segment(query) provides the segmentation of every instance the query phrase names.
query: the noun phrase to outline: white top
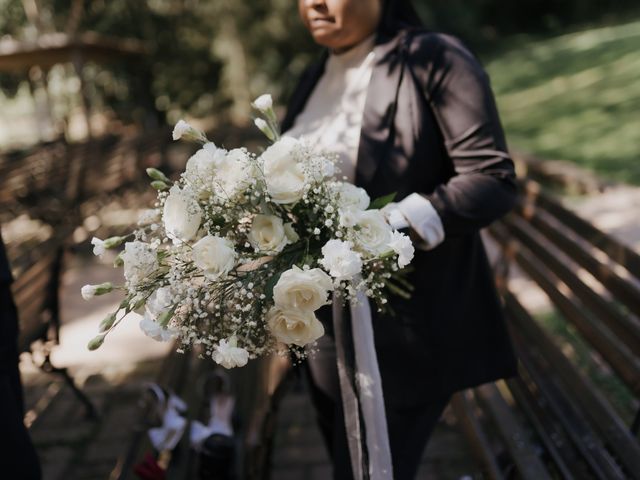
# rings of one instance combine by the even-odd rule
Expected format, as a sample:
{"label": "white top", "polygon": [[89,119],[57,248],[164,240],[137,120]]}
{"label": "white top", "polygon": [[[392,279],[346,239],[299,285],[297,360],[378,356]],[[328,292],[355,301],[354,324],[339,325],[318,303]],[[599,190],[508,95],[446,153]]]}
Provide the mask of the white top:
{"label": "white top", "polygon": [[[330,53],[325,65],[325,70],[307,101],[303,110],[297,116],[292,127],[284,135],[309,140],[321,150],[338,154],[338,178],[353,183],[355,179],[356,166],[362,121],[368,87],[373,69],[375,33],[352,48],[340,54]],[[392,203],[384,209],[390,224],[395,228],[412,227],[424,241],[417,248],[432,249],[444,240],[444,229],[440,218],[431,203],[421,195],[413,193],[398,203]]]}
{"label": "white top", "polygon": [[341,54],[330,53],[326,63],[324,73],[316,85],[303,110],[296,118],[292,127],[285,135],[307,139],[323,150],[329,151],[338,155],[339,178],[345,176],[347,181],[353,183],[355,179],[355,170],[363,113],[369,81],[371,76],[374,58],[373,50],[375,35],[371,35],[354,47]]}

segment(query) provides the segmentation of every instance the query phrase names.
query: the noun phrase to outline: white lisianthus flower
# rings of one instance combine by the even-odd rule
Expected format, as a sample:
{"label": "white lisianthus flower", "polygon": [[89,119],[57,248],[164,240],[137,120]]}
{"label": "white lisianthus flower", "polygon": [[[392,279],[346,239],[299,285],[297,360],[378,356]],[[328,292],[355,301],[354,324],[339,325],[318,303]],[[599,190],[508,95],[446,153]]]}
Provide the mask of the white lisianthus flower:
{"label": "white lisianthus flower", "polygon": [[319,262],[329,273],[333,277],[339,280],[349,280],[361,272],[362,266],[362,260],[360,254],[352,250],[353,244],[348,241],[336,240],[334,239],[327,242],[322,248],[323,257]]}
{"label": "white lisianthus flower", "polygon": [[172,133],[172,137],[174,141],[181,139],[184,135],[194,129],[190,124],[183,120],[179,120],[175,126]]}
{"label": "white lisianthus flower", "polygon": [[288,243],[290,242],[286,232],[282,218],[272,215],[259,214],[254,217],[251,228],[247,236],[249,241],[252,246],[262,252],[272,254],[281,252]]}
{"label": "white lisianthus flower", "polygon": [[370,198],[364,189],[346,182],[340,182],[337,184],[338,202],[341,209],[364,210],[370,205]]}
{"label": "white lisianthus flower", "polygon": [[270,94],[263,94],[254,100],[252,104],[256,109],[264,113],[269,110],[273,107],[273,102],[272,98]]}
{"label": "white lisianthus flower", "polygon": [[225,275],[234,268],[236,257],[236,253],[230,240],[217,236],[207,235],[194,244],[192,253],[194,264],[203,271],[206,277],[211,280],[215,280]]}
{"label": "white lisianthus flower", "polygon": [[292,309],[314,311],[327,303],[328,292],[332,290],[332,283],[331,279],[325,272],[318,268],[307,270],[303,270],[294,265],[293,268],[282,273],[273,290],[273,297],[275,305],[281,309]]}
{"label": "white lisianthus flower", "polygon": [[199,230],[202,218],[202,211],[192,192],[186,190],[182,190],[175,184],[170,190],[168,196],[165,201],[163,212],[163,220],[166,233],[168,237],[175,241],[187,242],[193,238]]}
{"label": "white lisianthus flower", "polygon": [[221,158],[217,166],[214,182],[214,189],[219,196],[230,198],[245,190],[249,185],[252,178],[253,168],[245,149],[233,149]]}
{"label": "white lisianthus flower", "polygon": [[128,283],[132,286],[138,285],[146,279],[157,270],[158,264],[156,250],[150,245],[146,243],[138,241],[134,241],[125,243],[125,249],[121,256],[124,263],[124,275]]}
{"label": "white lisianthus flower", "polygon": [[391,241],[389,242],[389,246],[394,252],[398,254],[398,266],[402,268],[409,264],[414,257],[415,249],[411,240],[407,235],[397,231],[393,231]]}
{"label": "white lisianthus flower", "polygon": [[92,237],[91,243],[93,246],[93,253],[95,256],[99,256],[102,257],[103,253],[104,255],[106,249],[104,241],[96,237]]}
{"label": "white lisianthus flower", "polygon": [[273,202],[281,204],[295,203],[302,197],[306,180],[302,165],[298,158],[301,150],[301,145],[298,140],[291,137],[283,137],[265,150],[261,157],[264,167],[264,173],[267,191]]}
{"label": "white lisianthus flower", "polygon": [[359,250],[372,256],[376,256],[385,253],[389,248],[389,244],[392,239],[392,228],[387,222],[384,216],[380,210],[368,210],[359,212],[356,223],[355,236],[354,234],[356,245]]}
{"label": "white lisianthus flower", "polygon": [[231,336],[228,340],[222,339],[215,348],[212,354],[213,360],[220,365],[228,369],[237,367],[241,367],[247,364],[249,357],[249,352],[243,348],[237,347],[237,340],[235,336]]}
{"label": "white lisianthus flower", "polygon": [[293,309],[281,309],[277,307],[272,307],[267,314],[267,321],[270,331],[277,340],[288,345],[294,344],[302,347],[315,341],[324,334],[324,327],[312,311]]}
{"label": "white lisianthus flower", "polygon": [[157,341],[163,342],[167,342],[177,337],[178,331],[175,329],[168,327],[164,327],[157,322],[151,315],[146,312],[139,324],[140,328],[144,334]]}

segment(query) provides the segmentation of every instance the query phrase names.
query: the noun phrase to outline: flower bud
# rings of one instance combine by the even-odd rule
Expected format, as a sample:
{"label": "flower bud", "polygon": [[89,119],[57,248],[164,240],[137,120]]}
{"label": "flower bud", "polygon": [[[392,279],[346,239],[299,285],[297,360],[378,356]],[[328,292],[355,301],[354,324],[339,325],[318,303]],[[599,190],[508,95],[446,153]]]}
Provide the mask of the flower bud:
{"label": "flower bud", "polygon": [[114,248],[121,245],[126,239],[125,237],[119,236],[114,236],[104,240],[104,247],[105,249],[109,249]]}
{"label": "flower bud", "polygon": [[260,118],[255,118],[254,123],[258,129],[262,130],[261,131],[269,140],[274,141],[275,139],[275,135],[273,131],[269,125],[264,119]]}
{"label": "flower bud", "polygon": [[113,263],[114,267],[116,268],[121,267],[124,265],[124,261],[122,257],[122,254],[125,252],[121,252],[115,259]]}
{"label": "flower bud", "polygon": [[147,174],[151,179],[161,181],[166,183],[170,183],[170,180],[166,176],[164,173],[157,169],[153,168],[147,168],[146,171]]}
{"label": "flower bud", "polygon": [[161,191],[165,190],[169,188],[167,184],[166,183],[162,181],[157,180],[150,183],[151,187],[159,191]]}
{"label": "flower bud", "polygon": [[87,346],[87,348],[91,351],[98,349],[103,343],[104,341],[105,336],[106,335],[102,334],[97,336],[90,340]]}
{"label": "flower bud", "polygon": [[108,330],[112,327],[115,322],[116,318],[116,314],[115,313],[111,313],[106,317],[102,320],[99,326],[99,332],[102,333],[106,332]]}
{"label": "flower bud", "polygon": [[93,298],[94,296],[101,295],[111,292],[113,289],[113,285],[109,282],[97,285],[86,285],[82,287],[81,292],[82,297],[86,300]]}

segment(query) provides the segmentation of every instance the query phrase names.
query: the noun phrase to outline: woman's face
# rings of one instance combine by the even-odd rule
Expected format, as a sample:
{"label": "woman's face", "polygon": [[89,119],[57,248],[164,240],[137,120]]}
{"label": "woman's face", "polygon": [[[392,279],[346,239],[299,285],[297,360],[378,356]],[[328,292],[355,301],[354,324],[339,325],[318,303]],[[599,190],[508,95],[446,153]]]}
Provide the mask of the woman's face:
{"label": "woman's face", "polygon": [[318,44],[325,46],[337,53],[344,51],[355,45],[371,34],[377,29],[381,14],[382,4],[381,0],[298,0],[299,12],[304,24]]}

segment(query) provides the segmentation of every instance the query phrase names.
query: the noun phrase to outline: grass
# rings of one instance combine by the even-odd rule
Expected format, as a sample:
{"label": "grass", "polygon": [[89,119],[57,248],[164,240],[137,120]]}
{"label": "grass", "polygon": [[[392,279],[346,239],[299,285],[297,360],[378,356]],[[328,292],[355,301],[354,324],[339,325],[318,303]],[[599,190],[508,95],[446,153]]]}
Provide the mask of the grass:
{"label": "grass", "polygon": [[640,185],[640,19],[626,23],[589,29],[547,38],[518,37],[484,62],[491,79],[510,146],[547,158],[570,160],[609,179]]}

